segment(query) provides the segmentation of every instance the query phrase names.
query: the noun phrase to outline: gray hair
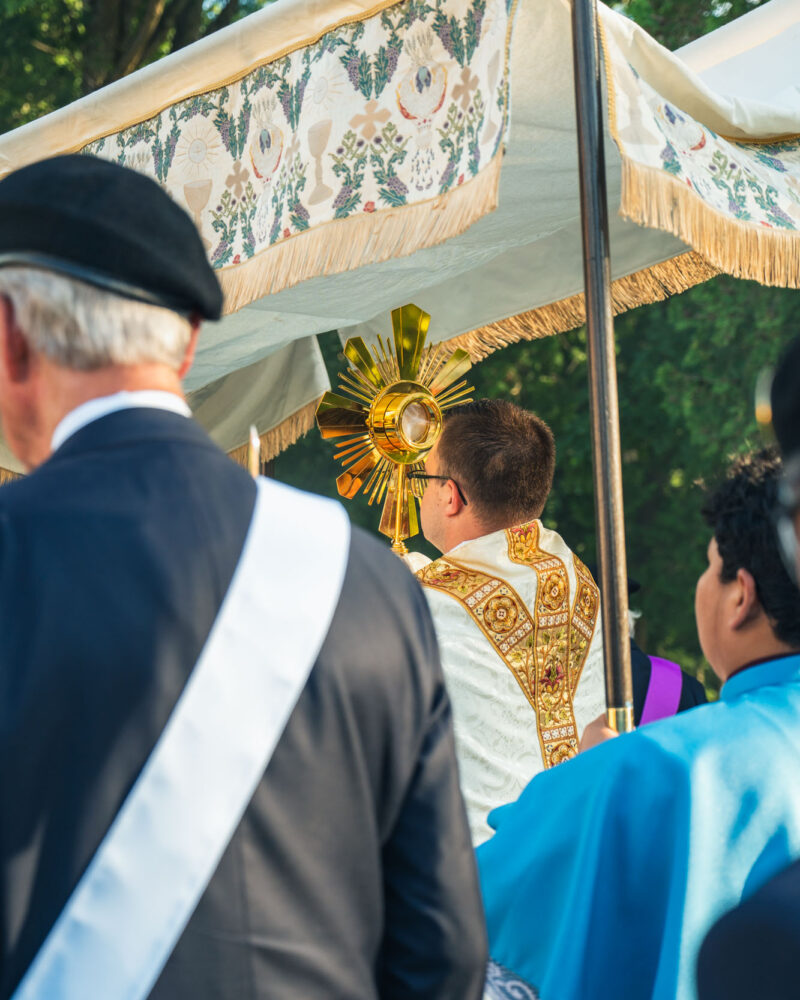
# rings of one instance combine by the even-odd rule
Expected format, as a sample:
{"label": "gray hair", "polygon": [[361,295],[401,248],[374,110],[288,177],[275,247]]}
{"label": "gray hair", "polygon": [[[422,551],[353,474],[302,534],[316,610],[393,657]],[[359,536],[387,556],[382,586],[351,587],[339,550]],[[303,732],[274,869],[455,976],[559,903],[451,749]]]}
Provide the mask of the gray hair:
{"label": "gray hair", "polygon": [[125,298],[54,272],[27,267],[0,267],[0,296],[5,296],[12,302],[17,323],[33,348],[58,364],[77,370],[90,370],[114,364],[131,365],[146,363],[161,363],[177,370],[182,363],[191,333],[191,324],[187,319],[167,309]]}

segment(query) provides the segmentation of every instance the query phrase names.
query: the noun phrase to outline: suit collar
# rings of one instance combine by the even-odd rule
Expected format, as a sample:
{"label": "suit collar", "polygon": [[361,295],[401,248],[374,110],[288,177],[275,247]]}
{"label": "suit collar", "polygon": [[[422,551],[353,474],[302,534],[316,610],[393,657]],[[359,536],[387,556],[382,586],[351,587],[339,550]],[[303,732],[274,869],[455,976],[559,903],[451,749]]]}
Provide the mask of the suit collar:
{"label": "suit collar", "polygon": [[191,411],[183,398],[175,393],[158,390],[142,390],[138,391],[121,391],[105,396],[89,399],[64,416],[54,430],[51,447],[54,453],[70,437],[84,426],[106,415],[120,410],[141,407],[147,407],[179,413],[186,417],[191,416]]}
{"label": "suit collar", "polygon": [[167,441],[193,444],[212,448],[216,447],[206,433],[195,421],[175,412],[147,407],[136,407],[115,411],[86,424],[69,437],[50,457],[41,468],[84,453],[115,448],[129,444],[147,441]]}

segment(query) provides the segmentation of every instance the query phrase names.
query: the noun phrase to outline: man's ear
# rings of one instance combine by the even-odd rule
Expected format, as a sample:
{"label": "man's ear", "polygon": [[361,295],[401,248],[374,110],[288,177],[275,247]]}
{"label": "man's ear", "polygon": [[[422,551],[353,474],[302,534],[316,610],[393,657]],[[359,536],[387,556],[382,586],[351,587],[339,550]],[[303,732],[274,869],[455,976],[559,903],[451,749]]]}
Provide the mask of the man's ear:
{"label": "man's ear", "polygon": [[0,363],[3,369],[3,375],[8,383],[19,383],[25,381],[30,371],[31,363],[31,350],[26,338],[17,324],[13,304],[6,296],[0,296]]}
{"label": "man's ear", "polygon": [[732,591],[731,627],[739,630],[753,620],[762,610],[758,597],[754,578],[750,572],[743,568],[739,568],[735,581],[735,586]]}
{"label": "man's ear", "polygon": [[193,363],[201,324],[201,319],[199,315],[193,314],[189,319],[191,326],[190,338],[181,364],[178,370],[178,375],[181,380],[187,375]]}
{"label": "man's ear", "polygon": [[446,491],[444,513],[447,517],[457,516],[465,507],[458,490],[453,480],[448,480],[444,485]]}

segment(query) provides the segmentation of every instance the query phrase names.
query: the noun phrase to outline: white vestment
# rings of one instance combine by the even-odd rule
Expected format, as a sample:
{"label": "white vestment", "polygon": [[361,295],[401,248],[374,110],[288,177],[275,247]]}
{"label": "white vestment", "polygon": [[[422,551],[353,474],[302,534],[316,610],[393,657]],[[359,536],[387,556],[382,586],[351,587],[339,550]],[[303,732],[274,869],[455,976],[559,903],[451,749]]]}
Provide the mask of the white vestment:
{"label": "white vestment", "polygon": [[[443,557],[418,569],[417,576],[423,584],[435,624],[446,681],[453,708],[455,735],[462,787],[475,846],[492,835],[485,819],[492,808],[515,800],[534,774],[576,755],[583,728],[606,709],[604,684],[599,592],[590,574],[557,533],[548,530],[537,520],[460,544]],[[419,555],[408,560],[419,566]]]}

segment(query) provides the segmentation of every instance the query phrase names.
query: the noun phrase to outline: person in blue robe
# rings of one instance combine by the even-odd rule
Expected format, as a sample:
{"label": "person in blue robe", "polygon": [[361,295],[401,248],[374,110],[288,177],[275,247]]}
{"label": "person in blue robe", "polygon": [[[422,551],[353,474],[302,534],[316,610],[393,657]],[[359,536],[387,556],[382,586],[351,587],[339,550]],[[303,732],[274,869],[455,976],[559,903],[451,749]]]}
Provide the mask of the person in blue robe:
{"label": "person in blue robe", "polygon": [[781,561],[771,515],[782,465],[775,452],[765,451],[738,461],[703,510],[713,533],[708,549],[708,566],[697,584],[695,610],[701,647],[723,684],[720,700],[605,742],[575,759],[535,777],[516,802],[493,811],[488,819],[496,834],[477,850],[492,960],[539,989],[543,1000],[587,1000],[591,997],[666,1000],[695,998],[695,963],[700,942],[716,918],[800,855],[800,612],[800,598]]}
{"label": "person in blue robe", "polygon": [[[800,980],[800,861],[795,861],[723,917],[712,927],[701,948],[698,960],[698,992],[701,1000],[791,1000],[797,997]],[[781,358],[772,384],[771,403],[773,429],[784,458],[784,471],[776,512],[776,526],[785,564],[796,585],[800,580],[800,341],[798,337]]]}

